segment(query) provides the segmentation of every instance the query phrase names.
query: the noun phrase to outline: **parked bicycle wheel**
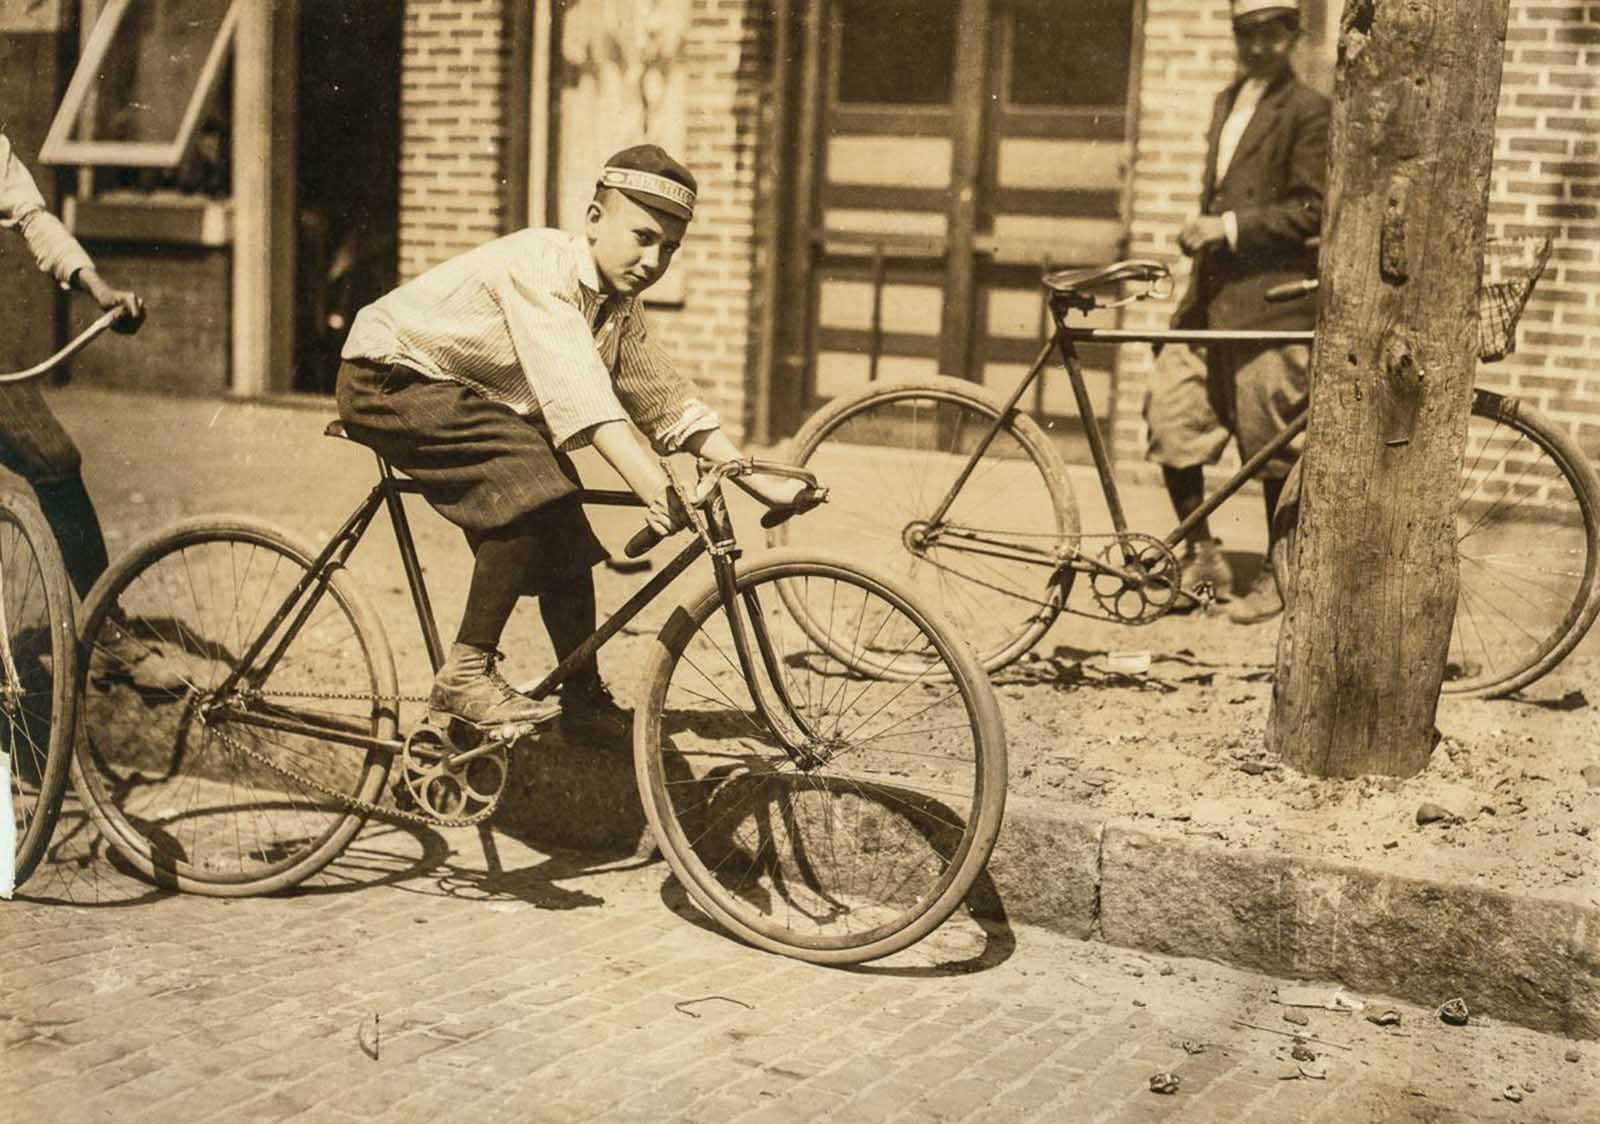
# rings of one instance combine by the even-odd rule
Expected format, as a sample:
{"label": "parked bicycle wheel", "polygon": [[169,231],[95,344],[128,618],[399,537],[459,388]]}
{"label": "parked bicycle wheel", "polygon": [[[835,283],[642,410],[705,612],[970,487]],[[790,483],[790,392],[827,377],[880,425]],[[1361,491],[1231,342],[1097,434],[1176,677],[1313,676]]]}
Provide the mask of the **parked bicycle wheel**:
{"label": "parked bicycle wheel", "polygon": [[[662,629],[646,666],[644,694],[635,719],[635,756],[640,792],[659,847],[694,902],[729,931],[759,947],[822,964],[860,962],[902,950],[943,922],[965,897],[990,855],[1002,819],[1006,778],[1004,734],[994,694],[971,652],[891,579],[851,563],[785,550],[739,568],[735,582],[742,634],[751,647],[757,687],[783,738],[765,723],[741,668],[735,633],[715,587],[693,600]],[[864,677],[833,653],[841,648],[875,664],[893,664],[898,654],[925,671],[910,682]],[[821,646],[785,612],[784,605],[799,605],[831,631],[833,643]],[[763,658],[757,637],[768,639],[771,660]]]}
{"label": "parked bicycle wheel", "polygon": [[20,887],[45,855],[64,795],[75,719],[73,601],[65,570],[50,529],[32,502],[15,494],[0,492],[0,755],[4,755],[15,843],[12,867],[13,882]]}
{"label": "parked bicycle wheel", "polygon": [[[265,893],[295,884],[322,868],[349,842],[366,818],[348,800],[375,801],[387,776],[389,754],[247,724],[251,715],[309,718],[380,738],[394,737],[396,676],[388,643],[376,617],[342,569],[313,577],[314,552],[266,525],[247,519],[200,516],[140,542],[100,579],[87,601],[83,631],[81,731],[73,758],[73,779],[79,794],[112,845],[144,876],[161,885],[219,897]],[[229,692],[219,690],[262,636],[268,639]]]}
{"label": "parked bicycle wheel", "polygon": [[[1600,477],[1571,439],[1538,411],[1515,398],[1478,388],[1474,395],[1465,449],[1457,524],[1458,599],[1442,691],[1463,696],[1502,696],[1527,686],[1555,667],[1586,634],[1600,609]],[[1298,516],[1298,480],[1291,480],[1277,516],[1280,528],[1277,567],[1284,574],[1293,563],[1293,528]]]}
{"label": "parked bicycle wheel", "polygon": [[[1061,458],[1031,417],[1014,412],[974,464],[971,455],[1000,413],[1001,403],[973,384],[951,377],[885,385],[834,401],[810,419],[794,438],[791,460],[830,484],[830,502],[805,518],[774,530],[770,541],[839,550],[882,567],[922,599],[937,606],[975,649],[984,669],[996,671],[1032,646],[1059,615],[1066,590],[1053,579],[1054,563],[1075,548],[1079,529],[1077,508]],[[954,501],[936,524],[931,517],[959,481]],[[798,604],[789,606],[803,620],[808,608]]]}

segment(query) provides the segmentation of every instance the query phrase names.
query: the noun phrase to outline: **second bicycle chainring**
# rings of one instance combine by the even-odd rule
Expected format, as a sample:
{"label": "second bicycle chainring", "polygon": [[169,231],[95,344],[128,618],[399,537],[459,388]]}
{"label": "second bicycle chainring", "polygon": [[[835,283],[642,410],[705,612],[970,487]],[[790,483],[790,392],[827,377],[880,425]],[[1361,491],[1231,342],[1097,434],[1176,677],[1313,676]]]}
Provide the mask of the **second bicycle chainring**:
{"label": "second bicycle chainring", "polygon": [[1091,590],[1106,617],[1123,624],[1148,624],[1166,614],[1178,599],[1182,577],[1181,566],[1174,552],[1165,542],[1152,536],[1134,532],[1108,536],[1111,540],[1099,553],[1096,560],[1097,567],[1091,578]]}

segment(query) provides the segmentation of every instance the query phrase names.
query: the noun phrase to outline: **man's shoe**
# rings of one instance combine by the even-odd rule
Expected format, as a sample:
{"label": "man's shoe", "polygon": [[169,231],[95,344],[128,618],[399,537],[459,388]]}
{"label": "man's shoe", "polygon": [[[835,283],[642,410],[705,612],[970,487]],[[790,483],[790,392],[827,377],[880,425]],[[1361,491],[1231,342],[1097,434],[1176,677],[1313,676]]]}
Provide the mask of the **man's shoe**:
{"label": "man's shoe", "polygon": [[1183,601],[1198,605],[1206,600],[1226,601],[1231,598],[1233,575],[1230,565],[1220,549],[1220,539],[1189,540],[1180,559],[1181,573],[1180,591]]}
{"label": "man's shoe", "polygon": [[607,744],[626,743],[632,732],[633,712],[619,705],[608,688],[598,678],[590,680],[582,679],[568,682],[561,690],[559,729],[569,739],[582,743],[600,743]]}
{"label": "man's shoe", "polygon": [[1227,613],[1230,620],[1238,624],[1252,624],[1267,620],[1281,613],[1284,607],[1272,567],[1268,564],[1264,566],[1249,590],[1245,595],[1228,606]]}
{"label": "man's shoe", "polygon": [[165,652],[163,644],[135,636],[119,623],[110,620],[95,641],[93,658],[101,675],[131,682],[137,688],[150,691],[180,693],[191,685],[183,667]]}
{"label": "man's shoe", "polygon": [[435,677],[429,699],[430,710],[480,728],[501,725],[538,725],[552,720],[560,712],[560,703],[555,700],[534,700],[516,691],[501,675],[496,666],[501,655],[495,651],[456,642]]}

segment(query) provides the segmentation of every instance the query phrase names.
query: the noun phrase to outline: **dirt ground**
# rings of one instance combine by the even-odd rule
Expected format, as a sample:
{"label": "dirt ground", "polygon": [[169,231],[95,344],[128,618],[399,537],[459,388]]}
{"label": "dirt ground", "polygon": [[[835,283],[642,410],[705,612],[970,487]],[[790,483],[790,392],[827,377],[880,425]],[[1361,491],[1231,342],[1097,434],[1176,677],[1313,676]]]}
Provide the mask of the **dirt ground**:
{"label": "dirt ground", "polygon": [[[1361,863],[1396,873],[1447,877],[1497,889],[1523,890],[1600,907],[1600,722],[1593,685],[1600,662],[1600,645],[1592,635],[1555,671],[1511,700],[1442,699],[1436,722],[1443,736],[1422,774],[1406,779],[1321,780],[1301,775],[1268,755],[1265,739],[1279,621],[1238,627],[1217,608],[1205,614],[1170,616],[1139,630],[1063,615],[1030,657],[1001,673],[996,682],[1006,714],[1012,794],[1071,803],[1098,816],[1145,822],[1151,830],[1203,837],[1229,847],[1262,847]],[[1108,668],[1108,652],[1148,652],[1149,672],[1132,676]],[[1420,826],[1415,816],[1424,802],[1439,805],[1456,818]]]}

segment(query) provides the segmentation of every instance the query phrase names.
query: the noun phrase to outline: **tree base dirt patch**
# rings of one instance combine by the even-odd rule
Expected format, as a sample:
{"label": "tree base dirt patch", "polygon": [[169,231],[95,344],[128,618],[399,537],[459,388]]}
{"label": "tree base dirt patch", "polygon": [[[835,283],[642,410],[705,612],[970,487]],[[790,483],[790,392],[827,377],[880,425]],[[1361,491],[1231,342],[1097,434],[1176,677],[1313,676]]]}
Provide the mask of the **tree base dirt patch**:
{"label": "tree base dirt patch", "polygon": [[1032,653],[994,677],[1007,723],[1011,792],[1054,803],[1077,814],[1132,821],[1155,831],[1192,836],[1229,847],[1263,848],[1377,868],[1392,873],[1544,895],[1600,907],[1597,849],[1600,832],[1600,717],[1585,690],[1600,670],[1600,646],[1592,637],[1550,675],[1509,700],[1442,698],[1436,718],[1441,737],[1424,772],[1412,778],[1318,779],[1283,766],[1266,748],[1278,621],[1239,627],[1214,608],[1135,629],[1065,614]]}

